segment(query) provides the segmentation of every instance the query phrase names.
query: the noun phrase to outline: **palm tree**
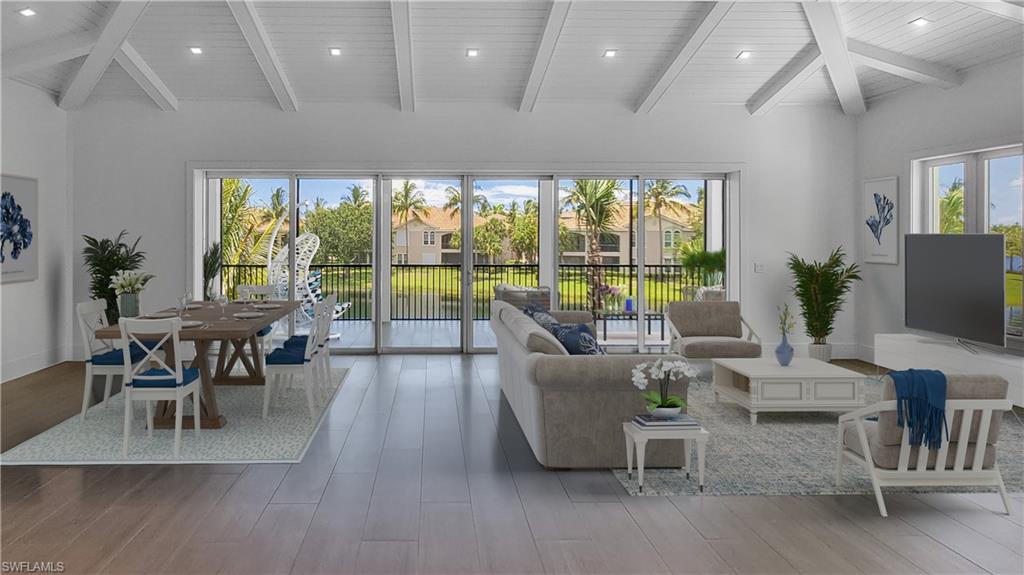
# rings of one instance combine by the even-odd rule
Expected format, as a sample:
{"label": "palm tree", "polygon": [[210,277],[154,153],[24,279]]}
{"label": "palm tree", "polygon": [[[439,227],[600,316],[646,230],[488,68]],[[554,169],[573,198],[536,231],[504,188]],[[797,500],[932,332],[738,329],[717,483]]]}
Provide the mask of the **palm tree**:
{"label": "palm tree", "polygon": [[963,181],[959,178],[955,178],[947,190],[945,195],[940,198],[939,205],[939,227],[940,233],[947,234],[958,234],[964,232],[964,192]]}
{"label": "palm tree", "polygon": [[400,225],[406,233],[406,253],[408,253],[408,247],[409,242],[407,226],[410,216],[415,217],[423,217],[428,207],[423,193],[417,189],[416,184],[410,180],[404,180],[399,188],[393,192],[392,205],[392,210],[394,214],[398,216]]}
{"label": "palm tree", "polygon": [[271,193],[269,208],[272,217],[272,221],[275,221],[286,213],[288,201],[287,196],[287,192],[284,188],[278,187]]}
{"label": "palm tree", "polygon": [[573,187],[566,190],[568,194],[563,201],[563,209],[570,209],[576,214],[577,225],[583,228],[587,239],[587,272],[589,283],[588,295],[592,309],[599,309],[603,303],[599,288],[604,282],[604,274],[599,265],[601,261],[600,239],[602,234],[610,231],[621,202],[617,194],[619,188],[617,180],[574,180]]}
{"label": "palm tree", "polygon": [[[452,186],[447,186],[445,190],[447,198],[443,208],[453,217],[460,213],[462,202],[462,194],[460,189]],[[473,206],[476,212],[482,215],[486,214],[490,207],[486,197],[481,194],[473,193]]]}
{"label": "palm tree", "polygon": [[644,200],[645,210],[653,214],[657,221],[658,227],[658,265],[662,264],[664,260],[663,255],[664,245],[662,212],[667,212],[675,214],[679,214],[684,211],[682,205],[676,198],[682,196],[688,198],[692,197],[685,185],[674,183],[670,180],[658,179],[648,184]]}
{"label": "palm tree", "polygon": [[369,203],[369,191],[358,184],[354,184],[349,187],[350,195],[345,201],[358,208],[361,208]]}

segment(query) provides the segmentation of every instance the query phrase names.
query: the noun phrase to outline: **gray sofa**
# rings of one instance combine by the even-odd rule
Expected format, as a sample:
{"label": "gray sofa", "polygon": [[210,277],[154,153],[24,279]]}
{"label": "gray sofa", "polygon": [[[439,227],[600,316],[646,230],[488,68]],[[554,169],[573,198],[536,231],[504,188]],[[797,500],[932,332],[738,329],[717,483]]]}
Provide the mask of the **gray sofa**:
{"label": "gray sofa", "polygon": [[[491,309],[491,325],[496,336],[501,387],[538,462],[548,468],[596,468],[625,467],[626,461],[622,423],[646,410],[638,389],[631,384],[631,370],[637,364],[660,356],[645,355],[570,356],[554,336],[512,305],[501,301],[493,301]],[[645,467],[681,467],[683,463],[682,445],[677,441],[652,441],[647,448]],[[551,314],[562,323],[589,323],[594,320],[589,312],[555,311]],[[688,381],[672,385],[670,392],[686,399]]]}
{"label": "gray sofa", "polygon": [[[689,359],[742,358],[756,358],[762,355],[762,343],[760,338],[741,317],[739,302],[714,301],[686,302],[681,301],[668,303],[667,312],[671,334],[671,351]],[[745,326],[748,332],[746,338],[742,335]]]}

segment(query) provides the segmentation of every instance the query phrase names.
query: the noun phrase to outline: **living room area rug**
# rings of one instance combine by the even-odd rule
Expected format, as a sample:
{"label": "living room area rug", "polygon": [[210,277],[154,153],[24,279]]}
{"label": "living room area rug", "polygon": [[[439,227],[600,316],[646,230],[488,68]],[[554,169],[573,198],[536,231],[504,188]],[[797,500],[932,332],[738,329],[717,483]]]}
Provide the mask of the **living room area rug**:
{"label": "living room area rug", "polygon": [[[218,385],[216,394],[219,410],[226,418],[226,425],[220,429],[202,429],[197,440],[192,429],[183,429],[180,457],[174,458],[174,429],[155,429],[151,438],[146,432],[144,402],[135,401],[134,424],[130,437],[128,458],[122,455],[124,412],[123,393],[111,396],[108,407],[97,405],[90,408],[84,422],[78,414],[0,454],[1,465],[132,464],[259,463],[297,463],[301,461],[338,391],[344,384],[349,370],[335,367],[331,374],[325,401],[315,418],[310,418],[303,387],[299,379],[272,401],[268,418],[262,419],[263,385]],[[190,417],[191,407],[186,407],[186,418]]]}
{"label": "living room area rug", "polygon": [[[872,494],[870,479],[862,466],[846,461],[843,467],[843,480],[839,491],[835,486],[838,413],[760,413],[757,425],[750,426],[748,411],[736,404],[723,401],[715,404],[711,381],[703,380],[691,382],[688,392],[688,413],[694,416],[710,434],[705,457],[705,495],[771,495]],[[1024,424],[1016,413],[1006,412],[998,441],[997,461],[1008,492],[1024,493]],[[699,495],[696,452],[694,448],[690,468],[690,479],[681,469],[645,469],[644,496]],[[624,469],[613,469],[614,476],[630,495],[640,495],[635,471],[631,480]],[[865,389],[868,405],[880,401],[881,381],[869,377]],[[920,491],[995,491],[987,487],[941,488],[926,487]],[[886,487],[887,492],[912,492],[919,489]]]}

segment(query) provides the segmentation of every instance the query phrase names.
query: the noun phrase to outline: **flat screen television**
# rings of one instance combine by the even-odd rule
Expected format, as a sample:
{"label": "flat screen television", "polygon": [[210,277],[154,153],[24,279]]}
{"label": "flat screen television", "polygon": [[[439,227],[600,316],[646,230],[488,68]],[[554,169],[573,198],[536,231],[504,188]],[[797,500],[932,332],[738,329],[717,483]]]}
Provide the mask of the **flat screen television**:
{"label": "flat screen television", "polygon": [[907,234],[905,241],[905,324],[909,328],[932,332],[970,341],[1004,347],[1006,343],[1005,301],[1004,240],[1002,234]]}

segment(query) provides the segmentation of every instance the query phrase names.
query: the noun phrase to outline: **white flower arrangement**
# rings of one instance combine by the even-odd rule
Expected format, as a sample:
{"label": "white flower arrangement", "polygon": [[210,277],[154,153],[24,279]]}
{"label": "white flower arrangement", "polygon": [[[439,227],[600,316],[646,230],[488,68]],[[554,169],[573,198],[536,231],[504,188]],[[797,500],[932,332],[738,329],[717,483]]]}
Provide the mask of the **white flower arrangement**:
{"label": "white flower arrangement", "polygon": [[781,334],[786,335],[792,334],[796,324],[795,319],[787,302],[783,307],[777,307],[779,314],[779,330]]}
{"label": "white flower arrangement", "polygon": [[144,288],[149,281],[156,276],[147,272],[122,270],[112,277],[110,287],[115,290],[117,295],[128,294],[139,294]]}
{"label": "white flower arrangement", "polygon": [[657,380],[659,384],[659,391],[647,391],[642,394],[647,401],[649,408],[666,407],[683,407],[687,404],[683,399],[677,396],[668,394],[668,387],[670,382],[679,380],[685,377],[695,377],[699,371],[686,360],[672,360],[661,358],[654,361],[642,363],[634,367],[632,371],[632,382],[639,390],[645,390],[650,380]]}

